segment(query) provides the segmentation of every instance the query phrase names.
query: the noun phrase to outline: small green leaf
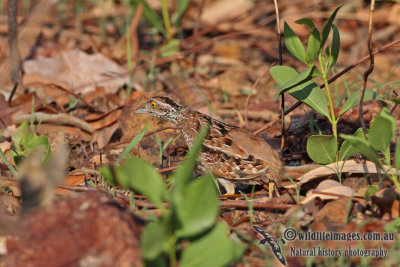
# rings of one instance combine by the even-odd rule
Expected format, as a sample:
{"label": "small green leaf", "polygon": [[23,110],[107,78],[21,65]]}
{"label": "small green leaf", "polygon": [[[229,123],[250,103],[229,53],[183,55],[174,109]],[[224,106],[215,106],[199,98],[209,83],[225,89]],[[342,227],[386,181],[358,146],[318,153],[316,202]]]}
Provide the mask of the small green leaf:
{"label": "small green leaf", "polygon": [[369,136],[369,141],[371,145],[375,150],[383,152],[388,151],[391,140],[395,133],[396,129],[396,123],[393,117],[387,109],[383,109],[380,114],[375,117],[373,122],[368,132]]}
{"label": "small green leaf", "polygon": [[[343,105],[339,113],[339,117],[340,116],[352,108],[358,105],[359,103],[360,98],[360,94],[361,90],[357,90],[349,97]],[[365,92],[363,101],[372,100],[380,100],[385,107],[387,106],[387,105],[383,98],[379,96],[376,92],[367,89]]]}
{"label": "small green leaf", "polygon": [[130,142],[123,151],[115,163],[116,166],[122,159],[124,159],[127,154],[138,144],[145,134],[149,125],[149,123],[147,123],[144,127]]}
{"label": "small green leaf", "polygon": [[372,185],[368,187],[364,194],[364,198],[368,198],[372,196],[377,192],[379,191],[379,187],[376,185]]}
{"label": "small green leaf", "polygon": [[1,149],[0,150],[0,157],[5,164],[6,164],[8,168],[15,177],[19,176],[18,175],[15,169],[11,163],[10,163]]}
{"label": "small green leaf", "polygon": [[321,47],[323,47],[329,35],[330,30],[332,26],[333,20],[335,19],[336,15],[339,10],[343,5],[343,4],[341,5],[335,9],[335,10],[331,15],[329,19],[325,25],[322,32],[322,36]]}
{"label": "small green leaf", "polygon": [[167,234],[167,230],[165,226],[161,221],[154,222],[148,223],[142,233],[141,238],[141,250],[143,258],[147,260],[153,260],[166,251],[166,248],[168,248],[168,243],[166,232]]}
{"label": "small green leaf", "polygon": [[188,153],[184,161],[178,168],[173,175],[172,181],[175,188],[173,189],[183,192],[184,187],[189,181],[195,166],[197,157],[202,148],[203,141],[207,134],[209,130],[209,126],[207,125],[202,128],[194,141],[193,146]]}
{"label": "small green leaf", "polygon": [[400,98],[390,98],[389,100],[399,105],[400,105]]}
{"label": "small green leaf", "polygon": [[209,233],[194,241],[183,251],[181,259],[180,267],[189,267],[218,266],[227,266],[231,263],[239,258],[243,251],[243,247],[232,240],[227,236],[228,228],[225,223],[218,223]]}
{"label": "small green leaf", "polygon": [[[325,96],[320,87],[315,83],[311,79],[294,87],[288,90],[287,92],[297,99],[301,101],[310,107],[317,112],[329,118],[330,117]],[[280,88],[286,85],[287,81],[294,79],[299,75],[297,71],[291,67],[283,66],[276,66],[271,69],[270,74],[277,83]]]}
{"label": "small green leaf", "polygon": [[129,157],[121,166],[101,168],[101,172],[105,179],[109,182],[120,185],[125,188],[133,190],[144,195],[154,204],[159,208],[163,208],[162,202],[166,195],[166,187],[162,177],[154,167],[139,157]]}
{"label": "small green leaf", "polygon": [[180,40],[178,39],[172,39],[169,41],[164,45],[160,48],[161,56],[162,57],[166,57],[171,56],[180,51]]}
{"label": "small green leaf", "polygon": [[206,175],[193,181],[184,189],[183,197],[182,201],[178,203],[174,203],[174,208],[175,208],[180,222],[181,228],[176,233],[177,237],[189,237],[203,232],[211,227],[215,223],[219,208],[217,199],[218,195],[214,184],[210,175]]}
{"label": "small green leaf", "polygon": [[290,53],[299,60],[304,63],[307,64],[305,51],[303,45],[300,40],[299,38],[286,22],[284,24],[284,38],[285,44]]}
{"label": "small green leaf", "polygon": [[155,10],[153,10],[147,2],[148,1],[142,0],[132,0],[132,3],[135,9],[136,9],[140,2],[143,6],[143,15],[146,20],[155,28],[157,29],[157,31],[164,35],[165,38],[167,34],[162,22],[162,21]]}
{"label": "small green leaf", "polygon": [[180,21],[188,6],[190,2],[190,0],[178,0],[177,3],[178,8],[177,9],[177,15],[175,20],[175,24],[176,28],[178,26]]}
{"label": "small green leaf", "polygon": [[302,24],[306,25],[312,30],[314,30],[316,28],[314,24],[310,19],[306,18],[301,18],[303,19],[296,20],[295,23],[298,24]]}
{"label": "small green leaf", "polygon": [[321,89],[317,84],[312,81],[307,81],[307,82],[291,89],[287,91],[291,95],[301,101],[310,107],[315,111],[320,114],[326,116],[330,121],[330,115],[327,106],[327,102],[324,94]]}
{"label": "small green leaf", "polygon": [[25,145],[24,147],[25,151],[25,154],[27,154],[37,149],[42,149],[44,153],[43,156],[42,162],[46,164],[49,160],[51,155],[51,149],[48,137],[44,136],[39,136]]}
{"label": "small green leaf", "polygon": [[317,28],[314,28],[309,37],[308,44],[307,53],[308,59],[310,64],[314,64],[313,63],[318,56],[321,47],[320,44],[321,40],[320,39],[320,33]]}
{"label": "small green leaf", "polygon": [[342,133],[341,138],[342,138],[347,141],[353,146],[355,147],[355,150],[365,156],[368,160],[372,161],[382,168],[383,166],[382,162],[378,154],[372,147],[368,141],[363,137],[356,136],[344,135]]}
{"label": "small green leaf", "polygon": [[400,170],[400,140],[398,140],[396,145],[395,152],[395,168],[398,170]]}
{"label": "small green leaf", "polygon": [[315,162],[321,164],[327,164],[335,162],[337,150],[337,138],[332,135],[313,135],[308,138],[307,143],[307,152],[311,159]]}
{"label": "small green leaf", "polygon": [[[279,95],[293,87],[305,81],[310,79],[311,74],[314,68],[314,66],[308,68],[303,72],[299,74],[295,77],[290,80],[282,86],[278,86],[280,87],[279,91],[275,94],[274,99],[275,101]],[[287,74],[293,72],[291,71],[286,71],[286,70],[291,67],[283,66],[275,66],[270,69],[270,73],[271,75],[277,82],[278,83],[277,79],[281,80],[282,81],[289,77]],[[298,72],[293,69],[296,73]]]}
{"label": "small green leaf", "polygon": [[[357,153],[359,153],[356,146],[352,145],[348,140],[345,140],[342,144],[340,149],[339,156],[339,160],[345,160],[349,158],[351,156]],[[362,128],[359,128],[353,136],[363,138],[365,139],[365,136],[363,131]]]}
{"label": "small green leaf", "polygon": [[329,68],[332,68],[336,62],[339,55],[340,47],[340,37],[339,32],[336,26],[334,25],[332,25],[333,31],[333,35],[331,52],[331,56],[329,62]]}
{"label": "small green leaf", "polygon": [[12,140],[15,146],[19,149],[19,146],[23,146],[27,144],[36,138],[37,138],[37,136],[29,126],[27,121],[24,121],[18,128],[14,135],[12,136]]}
{"label": "small green leaf", "polygon": [[330,50],[328,45],[325,49],[325,56],[328,60],[329,62],[331,55],[330,54]]}

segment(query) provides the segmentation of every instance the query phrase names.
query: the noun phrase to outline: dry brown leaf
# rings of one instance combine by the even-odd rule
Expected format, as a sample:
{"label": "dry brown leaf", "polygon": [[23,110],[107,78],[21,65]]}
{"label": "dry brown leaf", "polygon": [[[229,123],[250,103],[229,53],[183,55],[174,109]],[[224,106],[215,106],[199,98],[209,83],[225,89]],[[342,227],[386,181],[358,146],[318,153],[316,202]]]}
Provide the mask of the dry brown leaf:
{"label": "dry brown leaf", "polygon": [[84,141],[90,141],[92,135],[78,128],[69,126],[52,124],[42,123],[38,126],[37,131],[38,135],[43,135],[50,136],[48,135],[56,134],[62,132],[73,135],[76,139]]}
{"label": "dry brown leaf", "polygon": [[[79,174],[75,175],[69,175],[65,178],[61,184],[63,185],[74,186],[82,184],[84,182],[85,176],[84,174]],[[71,190],[60,188],[59,187],[56,191],[56,194],[63,194],[70,193],[71,191]]]}
{"label": "dry brown leaf", "polygon": [[380,190],[374,194],[371,198],[372,203],[378,206],[382,216],[387,219],[391,218],[395,218],[399,217],[399,211],[400,213],[399,204],[399,195],[397,191],[394,187],[388,187],[390,188],[385,188]]}
{"label": "dry brown leaf", "polygon": [[101,54],[98,53],[90,55],[80,50],[76,49],[71,51],[62,53],[58,56],[52,58],[40,57],[34,60],[28,60],[24,62],[23,67],[26,74],[38,74],[46,78],[61,82],[67,83],[71,88],[75,88],[75,93],[86,93],[95,90],[96,86],[100,85],[104,87],[107,93],[115,93],[120,87],[129,82],[129,78],[126,76],[118,76],[125,74],[127,70]]}
{"label": "dry brown leaf", "polygon": [[101,149],[103,148],[109,143],[112,136],[119,127],[119,122],[117,122],[107,127],[105,127],[95,132],[92,138],[91,143],[97,142],[100,150]]}
{"label": "dry brown leaf", "polygon": [[[374,162],[368,161],[364,163],[359,163],[354,160],[349,160],[345,161],[341,161],[323,166],[313,170],[298,178],[300,184],[303,184],[319,178],[338,173],[340,172],[345,173],[349,173],[372,174],[377,174],[378,171]],[[388,171],[388,166],[386,165],[383,167]],[[395,173],[396,171],[394,168],[393,170]],[[397,171],[398,175],[400,172]],[[290,187],[292,186],[287,186]]]}
{"label": "dry brown leaf", "polygon": [[391,6],[388,18],[388,22],[392,24],[396,24],[396,25],[400,26],[400,19],[399,21],[400,13],[400,5],[395,5]]}
{"label": "dry brown leaf", "polygon": [[221,90],[228,94],[232,96],[237,96],[242,94],[241,90],[242,91],[245,91],[250,92],[252,88],[252,84],[246,79],[246,75],[245,73],[241,71],[237,71],[227,70],[227,71],[220,75],[219,76],[219,83]]}
{"label": "dry brown leaf", "polygon": [[99,120],[90,122],[89,124],[96,130],[102,129],[103,128],[109,126],[114,123],[118,120],[122,112],[121,108],[117,110],[114,110],[112,111],[106,116]]}
{"label": "dry brown leaf", "polygon": [[216,55],[222,57],[235,59],[239,60],[240,59],[242,54],[242,50],[239,44],[235,42],[218,42],[216,43],[215,43],[212,49],[212,52]]}
{"label": "dry brown leaf", "polygon": [[[355,191],[349,187],[343,185],[336,181],[332,180],[327,180],[323,181],[316,187],[315,191],[327,193],[336,194],[345,196],[349,196],[349,197],[355,194]],[[302,201],[301,200],[301,204],[305,204],[314,199],[318,197],[323,200],[327,200],[340,198],[338,196],[323,194],[318,193],[313,190],[311,190],[307,192],[306,198]]]}
{"label": "dry brown leaf", "polygon": [[253,2],[249,0],[234,0],[236,1],[228,0],[219,0],[221,1],[216,1],[205,7],[202,13],[201,18],[201,22],[208,24],[216,24],[223,20],[229,20],[244,14],[254,6]]}
{"label": "dry brown leaf", "polygon": [[1,142],[0,145],[0,150],[4,153],[5,153],[10,149],[11,145],[11,143],[7,141],[3,141],[5,142]]}
{"label": "dry brown leaf", "polygon": [[13,196],[18,197],[22,196],[21,195],[21,191],[19,185],[16,180],[14,181],[9,181],[5,180],[5,181],[0,180],[0,186],[1,188],[6,186],[10,188],[12,192]]}

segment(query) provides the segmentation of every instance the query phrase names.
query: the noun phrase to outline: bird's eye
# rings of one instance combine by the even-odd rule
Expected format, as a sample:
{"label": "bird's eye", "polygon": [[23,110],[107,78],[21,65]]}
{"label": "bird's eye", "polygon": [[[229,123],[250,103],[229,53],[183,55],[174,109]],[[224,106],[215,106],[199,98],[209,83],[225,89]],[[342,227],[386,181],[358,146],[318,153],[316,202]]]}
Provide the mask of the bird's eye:
{"label": "bird's eye", "polygon": [[154,101],[150,103],[150,105],[152,108],[156,108],[157,105],[156,102],[155,103]]}

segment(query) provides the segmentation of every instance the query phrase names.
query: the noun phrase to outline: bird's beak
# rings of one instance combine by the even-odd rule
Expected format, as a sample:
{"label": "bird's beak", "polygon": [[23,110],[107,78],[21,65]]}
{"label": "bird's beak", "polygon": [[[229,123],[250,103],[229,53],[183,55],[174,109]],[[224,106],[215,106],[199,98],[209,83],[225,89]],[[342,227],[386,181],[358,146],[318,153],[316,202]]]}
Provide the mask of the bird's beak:
{"label": "bird's beak", "polygon": [[135,112],[133,113],[138,114],[145,114],[147,113],[145,108],[144,105],[146,104],[144,104],[140,106],[135,110]]}

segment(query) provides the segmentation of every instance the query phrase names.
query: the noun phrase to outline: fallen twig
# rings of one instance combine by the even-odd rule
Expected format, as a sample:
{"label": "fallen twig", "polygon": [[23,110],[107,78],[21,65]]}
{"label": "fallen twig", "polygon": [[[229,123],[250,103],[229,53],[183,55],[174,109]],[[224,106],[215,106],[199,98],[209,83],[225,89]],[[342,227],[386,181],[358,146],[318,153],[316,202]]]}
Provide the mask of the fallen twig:
{"label": "fallen twig", "polygon": [[[65,113],[55,114],[48,114],[40,112],[35,112],[37,113],[33,113],[33,120],[38,123],[41,122],[48,123],[52,123],[60,125],[66,125],[75,126],[91,134],[94,133],[95,130],[91,125],[84,121],[74,116]],[[16,124],[20,124],[25,121],[30,121],[31,117],[31,114],[22,114],[24,115],[20,115],[14,119],[14,123]]]}

